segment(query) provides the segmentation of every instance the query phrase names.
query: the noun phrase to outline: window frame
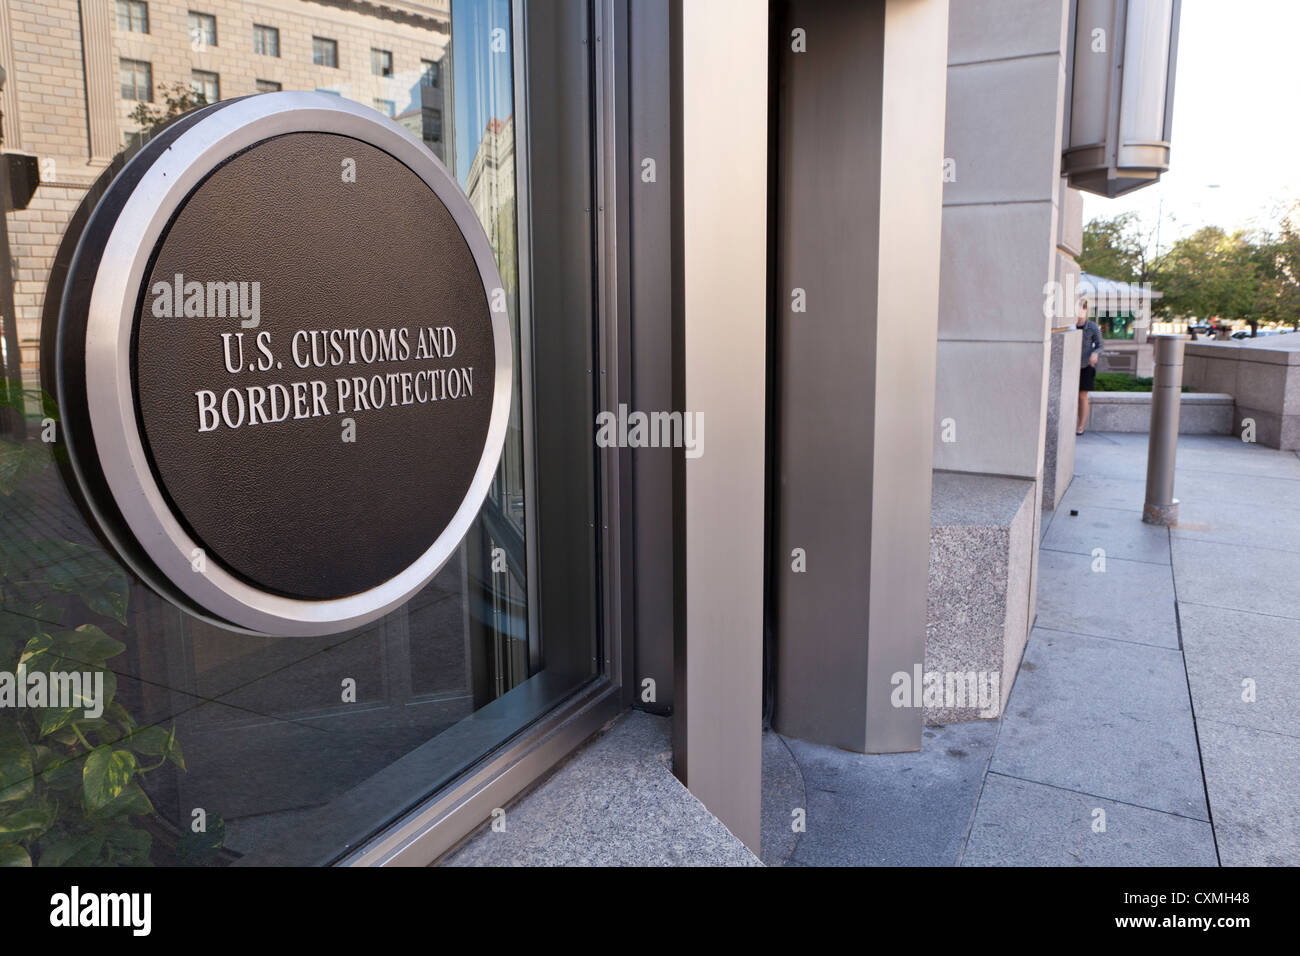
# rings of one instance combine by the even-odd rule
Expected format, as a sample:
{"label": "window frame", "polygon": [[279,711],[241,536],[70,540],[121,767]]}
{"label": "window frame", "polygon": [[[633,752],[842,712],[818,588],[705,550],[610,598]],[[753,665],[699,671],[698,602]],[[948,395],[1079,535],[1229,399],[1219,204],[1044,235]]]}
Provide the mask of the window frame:
{"label": "window frame", "polygon": [[376,76],[391,78],[394,74],[393,55],[391,51],[378,48],[370,47],[371,73]]}
{"label": "window frame", "polygon": [[[253,23],[253,48],[256,55],[268,56],[276,58],[280,58],[280,31],[278,27],[265,24]],[[269,52],[265,49],[259,49],[259,42],[268,36],[273,39],[274,52]],[[264,41],[261,45],[265,47]]]}
{"label": "window frame", "polygon": [[[312,51],[313,65],[334,69],[338,69],[340,60],[339,53],[338,41],[330,38],[312,35]],[[326,58],[323,53],[329,51],[330,56]],[[330,58],[334,62],[324,62]]]}
{"label": "window frame", "polygon": [[[221,101],[220,88],[220,74],[216,71],[196,69],[191,68],[191,89],[203,96],[208,106]],[[208,97],[206,85],[201,89],[196,85],[200,83],[205,84],[210,77],[215,94],[213,98]]]}
{"label": "window frame", "polygon": [[[115,11],[116,15],[115,20],[116,29],[125,32],[140,33],[146,35],[150,34],[150,22],[148,4],[147,0],[117,0]],[[142,16],[142,29],[136,29],[136,15],[138,11]],[[123,25],[123,14],[125,10],[126,16],[126,26]]]}
{"label": "window frame", "polygon": [[[189,9],[187,13],[188,30],[192,49],[198,50],[218,46],[217,15]],[[211,41],[209,42],[204,34],[204,28],[210,24],[211,30]],[[196,31],[199,35],[196,40]]]}
{"label": "window frame", "polygon": [[[152,65],[151,61],[141,60],[125,57],[119,57],[119,92],[123,101],[153,103],[153,86]],[[140,91],[139,79],[140,73],[140,68],[143,67],[145,82],[144,91],[147,95],[143,97],[134,95],[130,96],[125,95],[126,86],[122,82],[122,74],[129,67],[132,72],[131,92],[137,95]]]}
{"label": "window frame", "polygon": [[[629,280],[626,257],[616,239],[626,224],[625,204],[631,177],[625,137],[629,122],[627,89],[615,74],[626,64],[567,62],[544,38],[581,32],[592,48],[595,38],[606,32],[609,52],[626,39],[626,18],[615,10],[628,0],[596,0],[591,5],[511,4],[515,83],[514,108],[517,141],[530,145],[516,150],[520,287],[519,326],[532,328],[552,317],[558,305],[549,296],[542,316],[533,307],[533,286],[538,277],[576,291],[585,269],[589,292],[591,361],[601,365],[596,408],[627,400],[631,379],[620,358],[630,333],[629,308],[617,293]],[[631,706],[634,691],[631,613],[634,583],[618,530],[632,522],[632,496],[620,494],[619,448],[592,448],[596,477],[591,516],[598,549],[593,563],[595,608],[547,617],[548,632],[573,627],[591,634],[594,677],[484,757],[337,861],[336,865],[430,865],[482,824],[490,807],[504,805],[573,753],[601,726]],[[566,275],[555,280],[532,260],[539,246],[532,230],[534,192],[529,185],[541,163],[577,193],[589,195],[592,203],[563,226],[569,235],[582,221],[591,226],[592,243],[579,254],[560,257]],[[538,502],[537,414],[524,403],[525,452],[531,501]],[[532,609],[548,601],[547,585],[535,581],[537,526],[532,524],[528,533],[530,629]],[[531,138],[531,100],[543,100],[542,112],[558,104],[560,128],[541,130],[545,142]],[[525,375],[543,365],[526,340],[522,345]],[[587,541],[581,528],[557,532],[569,544],[583,548]],[[591,210],[600,205],[611,228],[596,230]],[[667,72],[667,49],[645,51]],[[546,391],[542,385],[525,380],[523,394]],[[570,161],[577,152],[589,156],[590,165]],[[536,519],[537,504],[528,511]]]}
{"label": "window frame", "polygon": [[[421,106],[422,140],[427,143],[441,143],[443,139],[443,121],[442,110],[437,107]],[[426,119],[430,120],[429,127],[436,126],[436,136],[424,135],[426,127],[425,123]]]}

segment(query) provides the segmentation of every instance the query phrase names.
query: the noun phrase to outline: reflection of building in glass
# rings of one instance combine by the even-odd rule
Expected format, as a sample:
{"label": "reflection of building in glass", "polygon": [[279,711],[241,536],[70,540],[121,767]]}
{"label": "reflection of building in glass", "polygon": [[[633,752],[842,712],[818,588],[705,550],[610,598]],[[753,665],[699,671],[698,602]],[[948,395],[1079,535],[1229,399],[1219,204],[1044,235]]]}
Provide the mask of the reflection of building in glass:
{"label": "reflection of building in glass", "polygon": [[[37,155],[42,181],[28,209],[9,214],[11,252],[15,281],[15,307],[25,386],[37,387],[40,304],[59,238],[87,187],[141,127],[131,115],[142,102],[157,116],[166,117],[165,93],[178,85],[204,93],[208,98],[229,98],[276,90],[325,90],[373,107],[378,103],[442,159],[451,156],[450,91],[450,0],[31,0],[0,0],[0,62],[8,76],[0,98],[5,151]],[[383,68],[375,72],[373,50],[380,53]]]}
{"label": "reflection of building in glass", "polygon": [[[516,368],[506,445],[483,512],[487,552],[499,558],[494,568],[506,584],[485,593],[485,604],[490,607],[493,643],[489,647],[490,684],[486,692],[498,694],[510,689],[529,675],[526,621],[526,574],[523,449],[521,404],[522,382]],[[518,344],[517,307],[515,148],[513,114],[502,120],[494,117],[487,121],[464,180],[466,193],[494,248],[510,313],[513,341]]]}
{"label": "reflection of building in glass", "polygon": [[[496,252],[507,300],[510,305],[513,321],[517,284],[515,248],[515,153],[513,114],[504,120],[494,118],[488,121],[466,177],[466,193]],[[506,517],[522,536],[524,523],[523,504],[523,455],[512,453],[517,442],[510,441],[491,495]],[[520,382],[515,382],[516,400],[511,410],[510,427],[512,431],[520,429],[519,403]],[[518,337],[516,328],[513,333],[517,343]]]}
{"label": "reflection of building in glass", "polygon": [[513,231],[513,222],[507,224],[502,222],[498,212],[513,206],[515,192],[514,137],[513,114],[503,121],[495,118],[489,121],[471,164],[466,181],[466,192],[494,247],[499,250],[503,231]]}
{"label": "reflection of building in glass", "polygon": [[[446,566],[420,595],[344,640],[305,638],[300,642],[236,635],[172,609],[99,550],[54,470],[19,474],[0,498],[0,549],[39,543],[41,574],[67,582],[89,565],[102,580],[122,583],[127,619],[88,619],[128,645],[143,674],[118,696],[133,714],[175,714],[189,769],[174,779],[161,770],[148,791],[161,819],[179,827],[192,806],[210,807],[226,821],[225,856],[263,847],[276,827],[299,835],[302,816],[341,795],[528,678],[538,665],[530,655],[525,542],[512,141],[507,152],[498,130],[486,147],[495,152],[476,210],[492,237],[515,334],[515,394],[505,452],[487,504]],[[217,100],[285,89],[332,92],[388,114],[448,165],[455,165],[455,95],[487,102],[511,102],[513,69],[507,54],[499,71],[463,78],[454,71],[449,0],[0,0],[0,62],[8,80],[0,92],[5,151],[33,156],[42,180],[27,208],[7,214],[17,320],[4,327],[18,346],[0,353],[17,361],[4,372],[34,390],[40,381],[39,344],[46,288],[58,245],[87,190],[128,143],[170,116],[166,96],[191,88]],[[44,409],[29,400],[27,437],[10,433],[0,416],[0,449],[48,450],[34,427]],[[232,688],[254,688],[242,708],[200,713],[184,702],[229,694]],[[337,671],[356,677],[358,706],[339,701]],[[304,727],[329,729],[330,746],[300,746]],[[486,33],[460,31],[460,50],[487,44]],[[79,604],[61,622],[72,629],[88,621]],[[96,601],[94,586],[76,580],[87,607]],[[477,138],[482,125],[462,119],[462,134]],[[143,104],[152,119],[143,123],[132,116]],[[480,0],[456,0],[472,14]],[[357,819],[362,831],[383,821]]]}

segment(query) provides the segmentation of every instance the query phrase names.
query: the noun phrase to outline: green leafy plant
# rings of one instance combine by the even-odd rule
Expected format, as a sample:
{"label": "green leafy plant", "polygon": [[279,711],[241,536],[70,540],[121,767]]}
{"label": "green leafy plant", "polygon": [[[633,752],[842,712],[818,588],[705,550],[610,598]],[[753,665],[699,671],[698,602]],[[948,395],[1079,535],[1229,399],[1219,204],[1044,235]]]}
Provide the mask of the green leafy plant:
{"label": "green leafy plant", "polygon": [[[1096,391],[1115,392],[1151,392],[1154,381],[1152,377],[1138,377],[1124,372],[1102,372],[1095,376]],[[1185,392],[1194,391],[1191,387],[1183,384],[1181,390]]]}
{"label": "green leafy plant", "polygon": [[[22,534],[22,521],[0,521],[0,669],[15,682],[36,673],[80,673],[89,677],[93,687],[82,686],[80,699],[60,701],[72,707],[0,707],[0,866],[32,866],[149,864],[153,837],[143,823],[156,813],[141,784],[146,775],[170,762],[183,770],[186,764],[173,727],[140,726],[116,698],[117,679],[107,662],[126,651],[124,644],[93,623],[65,628],[64,619],[84,620],[93,615],[125,627],[130,583],[124,571],[103,552],[65,539]],[[16,441],[0,439],[0,499],[13,500],[53,462],[56,446],[36,440]],[[49,397],[38,393],[35,407],[51,410]],[[17,398],[17,389],[3,391],[5,403]],[[102,694],[92,699],[94,682],[102,679]],[[100,715],[86,716],[93,703]]]}

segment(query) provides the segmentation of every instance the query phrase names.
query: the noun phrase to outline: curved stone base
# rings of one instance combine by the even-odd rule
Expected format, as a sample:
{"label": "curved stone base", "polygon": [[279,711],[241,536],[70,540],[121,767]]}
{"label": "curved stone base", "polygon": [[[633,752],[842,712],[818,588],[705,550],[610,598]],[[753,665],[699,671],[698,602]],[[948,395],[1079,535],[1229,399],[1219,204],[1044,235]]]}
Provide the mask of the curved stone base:
{"label": "curved stone base", "polygon": [[1177,523],[1179,506],[1178,498],[1174,500],[1170,505],[1164,506],[1146,503],[1143,509],[1143,523],[1162,526],[1171,526]]}

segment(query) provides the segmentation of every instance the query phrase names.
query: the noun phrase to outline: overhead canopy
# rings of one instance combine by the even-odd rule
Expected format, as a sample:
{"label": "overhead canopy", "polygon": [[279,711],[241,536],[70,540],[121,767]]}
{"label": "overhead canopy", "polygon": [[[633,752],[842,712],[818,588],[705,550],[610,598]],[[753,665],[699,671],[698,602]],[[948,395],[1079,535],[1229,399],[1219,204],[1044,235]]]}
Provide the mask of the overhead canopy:
{"label": "overhead canopy", "polygon": [[1088,300],[1090,313],[1096,315],[1110,315],[1127,313],[1142,314],[1148,312],[1152,300],[1164,297],[1162,293],[1154,290],[1149,285],[1123,282],[1084,272],[1079,276],[1078,287],[1079,296]]}

